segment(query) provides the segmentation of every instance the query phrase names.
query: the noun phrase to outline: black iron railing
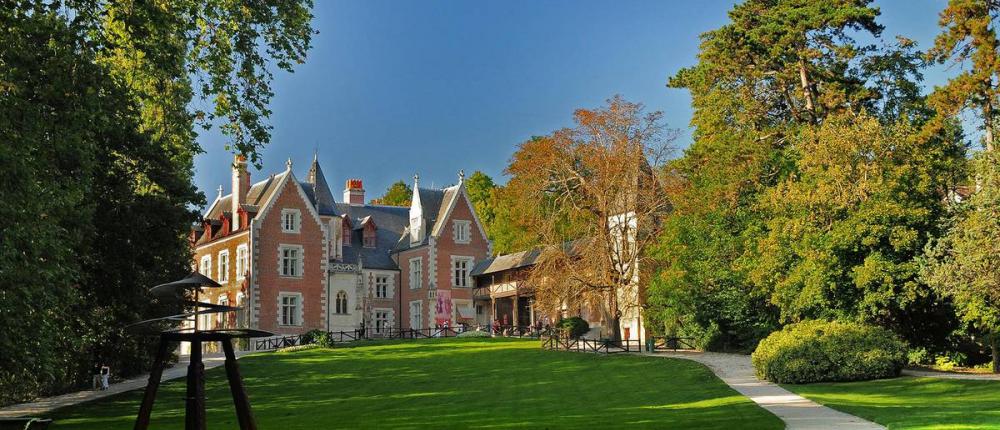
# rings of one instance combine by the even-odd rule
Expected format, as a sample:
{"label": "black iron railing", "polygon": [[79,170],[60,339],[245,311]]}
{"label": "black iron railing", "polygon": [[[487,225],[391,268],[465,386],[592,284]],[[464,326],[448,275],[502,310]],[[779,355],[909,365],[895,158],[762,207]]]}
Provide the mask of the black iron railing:
{"label": "black iron railing", "polygon": [[608,354],[642,352],[642,345],[640,341],[636,339],[613,340],[605,339],[567,338],[569,337],[551,334],[542,337],[542,345],[543,349],[566,351],[598,353],[599,354]]}

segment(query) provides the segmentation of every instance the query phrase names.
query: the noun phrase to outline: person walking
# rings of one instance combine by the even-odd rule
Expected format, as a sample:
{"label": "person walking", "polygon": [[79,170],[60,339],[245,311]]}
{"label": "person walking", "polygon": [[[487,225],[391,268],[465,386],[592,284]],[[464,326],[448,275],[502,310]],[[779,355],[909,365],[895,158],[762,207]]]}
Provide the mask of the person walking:
{"label": "person walking", "polygon": [[92,390],[98,390],[101,386],[101,365],[98,361],[94,361],[92,369]]}
{"label": "person walking", "polygon": [[101,390],[105,390],[109,389],[110,367],[106,365],[102,365],[100,369],[101,386]]}

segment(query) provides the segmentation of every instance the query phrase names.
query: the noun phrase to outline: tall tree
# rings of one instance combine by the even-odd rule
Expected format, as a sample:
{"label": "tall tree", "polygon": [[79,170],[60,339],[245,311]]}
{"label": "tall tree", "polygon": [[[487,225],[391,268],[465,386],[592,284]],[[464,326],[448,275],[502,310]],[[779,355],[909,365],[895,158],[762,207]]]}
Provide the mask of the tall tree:
{"label": "tall tree", "polygon": [[954,302],[961,318],[978,332],[987,334],[992,352],[992,370],[1000,373],[1000,261],[996,258],[1000,253],[1000,162],[995,151],[985,151],[976,155],[973,162],[973,170],[981,185],[980,190],[971,195],[968,199],[955,207],[946,234],[928,245],[922,271],[923,279]]}
{"label": "tall tree", "polygon": [[385,193],[380,197],[371,201],[372,204],[378,204],[392,206],[409,206],[411,202],[413,191],[406,182],[399,180],[388,187]]}
{"label": "tall tree", "polygon": [[600,306],[611,339],[621,339],[620,320],[623,315],[638,313],[642,293],[639,280],[647,278],[649,265],[638,260],[658,238],[662,218],[669,209],[669,199],[665,189],[667,182],[663,168],[673,135],[665,133],[659,112],[645,113],[642,106],[616,96],[600,109],[579,109],[574,114],[575,127],[557,131],[548,136],[527,141],[519,147],[506,171],[512,176],[508,186],[519,191],[518,197],[546,210],[544,216],[532,220],[531,227],[547,244],[529,277],[541,306],[555,311],[568,302],[584,302]]}
{"label": "tall tree", "polygon": [[994,150],[997,109],[1000,103],[1000,41],[997,37],[994,21],[1000,13],[1000,3],[993,0],[950,0],[947,7],[941,12],[939,24],[944,30],[936,37],[934,46],[927,54],[928,58],[942,64],[952,62],[958,66],[969,65],[945,85],[935,89],[930,99],[931,105],[944,116],[952,117],[966,110],[978,111],[983,132],[983,145],[989,151]]}
{"label": "tall tree", "polygon": [[465,181],[466,189],[472,202],[478,216],[488,232],[494,220],[495,216],[494,209],[491,198],[494,190],[497,187],[492,178],[481,171],[477,170]]}

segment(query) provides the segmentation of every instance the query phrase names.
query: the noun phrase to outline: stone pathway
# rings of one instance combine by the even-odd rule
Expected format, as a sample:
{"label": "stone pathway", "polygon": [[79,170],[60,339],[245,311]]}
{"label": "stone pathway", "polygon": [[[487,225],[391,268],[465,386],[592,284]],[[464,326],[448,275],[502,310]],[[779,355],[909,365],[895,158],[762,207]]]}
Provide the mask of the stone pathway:
{"label": "stone pathway", "polygon": [[948,379],[977,380],[983,380],[1000,381],[1000,374],[984,373],[971,373],[945,372],[929,370],[909,369],[903,369],[902,374],[906,376],[924,377]]}
{"label": "stone pathway", "polygon": [[[87,390],[39,399],[33,402],[18,404],[0,408],[0,418],[27,417],[42,417],[56,409],[81,403],[95,400],[132,390],[144,388],[148,381],[148,374],[110,385],[109,390]],[[161,381],[165,381],[180,378],[186,376],[188,362],[186,357],[182,357],[178,363],[171,367],[164,370]],[[221,354],[205,355],[203,359],[206,370],[223,365],[225,357]],[[247,354],[236,351],[237,358]]]}
{"label": "stone pathway", "polygon": [[668,352],[662,353],[643,354],[651,356],[687,359],[704,364],[729,386],[780,418],[786,423],[786,428],[790,430],[835,429],[856,430],[885,429],[880,425],[821,405],[791,392],[775,384],[757,379],[754,373],[749,356],[744,355],[703,352]]}

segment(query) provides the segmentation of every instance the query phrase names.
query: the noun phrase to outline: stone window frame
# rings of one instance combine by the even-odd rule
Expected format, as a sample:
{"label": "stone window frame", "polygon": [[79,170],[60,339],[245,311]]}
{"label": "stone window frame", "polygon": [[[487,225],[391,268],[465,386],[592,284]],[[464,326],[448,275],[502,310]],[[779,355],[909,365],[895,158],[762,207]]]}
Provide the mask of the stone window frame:
{"label": "stone window frame", "polygon": [[[281,228],[283,233],[300,233],[302,221],[301,211],[299,209],[291,208],[283,208],[281,211]],[[292,215],[292,227],[289,226],[289,215]]]}
{"label": "stone window frame", "polygon": [[[299,292],[290,292],[280,291],[277,296],[277,323],[279,327],[300,327],[303,325],[304,307],[303,295]],[[285,314],[285,306],[287,306],[284,302],[284,298],[295,298],[293,320],[290,324],[286,324],[284,320]]]}
{"label": "stone window frame", "polygon": [[211,269],[212,263],[212,255],[205,255],[201,257],[199,268],[199,272],[203,275],[210,278],[212,277],[212,273]]}
{"label": "stone window frame", "polygon": [[[278,267],[277,269],[279,277],[284,278],[289,278],[298,279],[303,277],[304,267],[304,248],[302,245],[292,244],[279,244],[277,257]],[[285,258],[284,254],[285,250],[297,250],[297,263],[294,267],[294,273],[288,275],[284,270],[284,262]]]}
{"label": "stone window frame", "polygon": [[[451,258],[450,276],[451,280],[452,288],[472,288],[471,272],[474,266],[475,258],[471,256],[457,256],[453,255]],[[466,285],[459,285],[458,280],[458,268],[456,264],[461,261],[466,263],[464,268],[465,274],[464,280]]]}
{"label": "stone window frame", "polygon": [[[456,244],[467,244],[471,243],[471,221],[467,220],[453,220],[453,239]],[[459,233],[464,233],[464,238],[463,235]]]}
{"label": "stone window frame", "polygon": [[248,268],[249,259],[248,244],[239,244],[236,249],[236,277],[237,281],[245,279]]}
{"label": "stone window frame", "polygon": [[[408,269],[409,277],[409,288],[412,290],[416,290],[422,288],[423,269],[422,264],[423,257],[414,257],[409,259],[409,265]],[[415,267],[417,271],[413,271]]]}
{"label": "stone window frame", "polygon": [[[218,252],[217,257],[217,282],[222,283],[227,283],[229,280],[230,254],[228,249],[225,249]],[[225,264],[222,262],[225,261]]]}
{"label": "stone window frame", "polygon": [[[349,315],[349,296],[345,290],[340,290],[335,294],[335,298],[334,315]],[[341,309],[341,299],[343,299],[343,309]]]}

